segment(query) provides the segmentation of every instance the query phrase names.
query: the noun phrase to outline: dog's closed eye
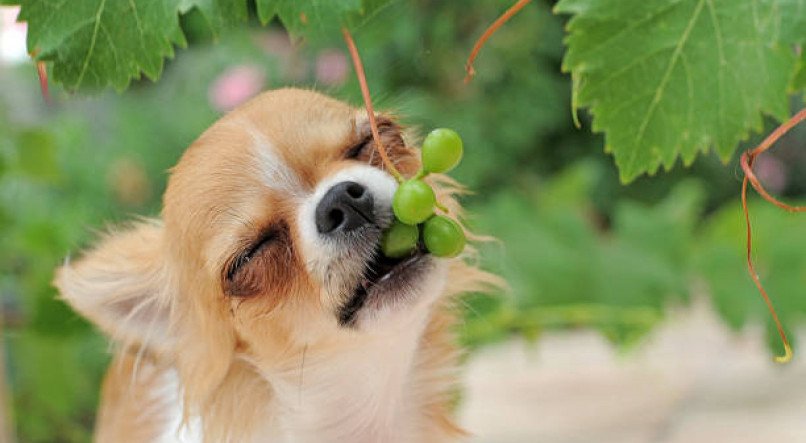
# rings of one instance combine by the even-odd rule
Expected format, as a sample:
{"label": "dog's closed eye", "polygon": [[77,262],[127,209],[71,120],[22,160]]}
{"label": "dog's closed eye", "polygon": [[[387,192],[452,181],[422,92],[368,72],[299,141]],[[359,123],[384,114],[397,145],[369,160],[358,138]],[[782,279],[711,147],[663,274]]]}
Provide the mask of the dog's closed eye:
{"label": "dog's closed eye", "polygon": [[288,270],[293,262],[293,253],[287,226],[283,223],[278,223],[263,230],[256,238],[233,257],[224,268],[223,277],[223,287],[225,295],[237,297],[245,297],[258,294],[274,281],[287,277],[284,270]]}
{"label": "dog's closed eye", "polygon": [[226,275],[227,280],[232,280],[241,269],[246,265],[258,254],[266,247],[271,245],[272,242],[276,241],[279,237],[277,230],[273,228],[270,228],[262,233],[247,249],[238,254],[229,266]]}
{"label": "dog's closed eye", "polygon": [[372,146],[372,139],[371,135],[365,136],[365,138],[355,145],[349,148],[343,155],[345,159],[352,160],[357,160],[364,156],[367,152]]}

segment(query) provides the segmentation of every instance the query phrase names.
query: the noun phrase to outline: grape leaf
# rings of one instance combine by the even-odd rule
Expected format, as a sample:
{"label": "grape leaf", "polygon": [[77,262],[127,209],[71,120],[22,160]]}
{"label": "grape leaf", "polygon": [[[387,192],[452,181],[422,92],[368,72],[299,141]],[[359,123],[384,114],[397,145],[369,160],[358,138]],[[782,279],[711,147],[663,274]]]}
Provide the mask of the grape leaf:
{"label": "grape leaf", "polygon": [[771,25],[777,30],[779,39],[783,42],[796,45],[806,43],[806,0],[763,0],[770,5],[769,10],[775,13],[772,17],[765,18],[768,20],[779,20]]}
{"label": "grape leaf", "polygon": [[318,34],[338,31],[341,27],[345,26],[354,29],[391,2],[391,0],[341,0],[337,1],[323,0],[256,0],[257,10],[260,19],[264,24],[277,15],[290,34],[296,36],[313,37]]}
{"label": "grape leaf", "polygon": [[800,49],[801,53],[798,62],[798,66],[791,85],[791,89],[796,92],[806,92],[802,90],[806,87],[806,52],[804,52],[804,45],[806,45],[806,0],[778,0],[778,7],[787,12],[781,16],[780,31],[780,37],[782,41]]}
{"label": "grape leaf", "polygon": [[[574,80],[573,103],[588,108],[593,116],[593,131],[605,133],[605,150],[614,155],[622,181],[628,182],[643,173],[654,173],[661,165],[669,169],[680,155],[687,165],[700,153],[714,147],[723,159],[729,158],[740,140],[746,137],[750,130],[761,130],[761,112],[783,119],[787,113],[787,91],[795,66],[795,55],[791,45],[781,41],[791,41],[806,30],[796,28],[786,15],[792,13],[774,1],[732,0],[562,0],[555,6],[555,12],[574,14],[568,24],[567,50],[562,69],[571,72]],[[788,0],[786,4],[799,5],[804,0]]]}
{"label": "grape leaf", "polygon": [[[208,23],[214,36],[219,37],[225,28],[246,21],[248,17],[247,1],[241,0],[21,0],[20,20],[28,22],[28,50],[39,60],[53,62],[52,79],[63,84],[68,90],[87,89],[99,89],[110,86],[120,91],[126,88],[132,79],[139,78],[143,74],[155,81],[161,73],[165,57],[173,57],[174,45],[185,46],[185,39],[177,18],[195,7]],[[258,16],[264,24],[277,15],[292,35],[310,37],[336,31],[343,26],[355,29],[392,0],[256,0]],[[15,0],[0,0],[7,4]]]}
{"label": "grape leaf", "polygon": [[799,61],[799,67],[793,80],[792,84],[792,88],[797,91],[806,88],[806,53],[803,53]]}
{"label": "grape leaf", "polygon": [[53,61],[52,79],[62,83],[69,91],[81,88],[98,89],[111,86],[120,91],[126,88],[132,79],[139,78],[142,72],[154,81],[161,74],[164,58],[173,56],[173,44],[184,45],[185,41],[178,20],[178,0],[23,0],[19,20],[28,22],[28,51],[36,55],[37,60]]}
{"label": "grape leaf", "polygon": [[180,13],[185,13],[194,7],[198,9],[205,18],[214,36],[219,36],[221,32],[225,27],[233,25],[246,20],[248,16],[247,6],[245,0],[181,0],[178,8]]}

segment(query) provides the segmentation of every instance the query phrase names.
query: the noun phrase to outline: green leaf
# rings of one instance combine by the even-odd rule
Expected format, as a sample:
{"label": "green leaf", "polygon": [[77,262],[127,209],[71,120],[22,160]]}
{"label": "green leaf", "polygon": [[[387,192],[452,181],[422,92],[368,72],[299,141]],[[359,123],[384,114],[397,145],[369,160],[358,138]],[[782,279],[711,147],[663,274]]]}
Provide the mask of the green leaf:
{"label": "green leaf", "polygon": [[764,3],[769,4],[770,10],[776,12],[770,17],[764,17],[768,20],[781,20],[770,24],[778,33],[780,41],[791,44],[801,44],[806,43],[806,0],[764,0]]}
{"label": "green leaf", "polygon": [[164,59],[174,55],[173,44],[184,45],[185,40],[178,23],[178,0],[23,0],[19,19],[28,22],[28,51],[37,55],[38,60],[53,61],[52,80],[63,83],[69,91],[81,88],[98,89],[111,86],[120,91],[126,88],[132,79],[140,78],[142,73],[154,81],[161,75]]}
{"label": "green leaf", "polygon": [[389,4],[392,0],[341,0],[337,1],[323,0],[256,0],[259,19],[265,24],[272,19],[276,14],[291,35],[298,36],[312,37],[318,34],[335,32],[345,26],[351,29],[359,26],[385,6]]}
{"label": "green leaf", "polygon": [[299,34],[323,28],[327,28],[340,25],[339,20],[333,20],[361,8],[361,0],[324,1],[310,0],[257,0],[257,7],[259,16],[264,23],[277,15],[290,34]]}
{"label": "green leaf", "polygon": [[777,7],[786,12],[781,17],[781,21],[779,25],[781,41],[795,47],[799,47],[801,53],[797,65],[796,71],[791,84],[791,90],[797,92],[806,88],[806,53],[803,49],[806,44],[806,0],[777,0]]}
{"label": "green leaf", "polygon": [[248,16],[247,6],[245,0],[181,0],[179,7],[179,12],[184,13],[195,7],[203,14],[214,36],[219,36],[223,29],[246,20]]}
{"label": "green leaf", "polygon": [[[729,159],[738,143],[752,130],[761,130],[762,112],[783,120],[787,112],[787,88],[795,68],[795,55],[789,43],[805,30],[796,28],[786,16],[801,9],[786,8],[773,1],[734,0],[561,0],[554,12],[574,14],[568,25],[567,50],[562,67],[578,79],[573,89],[574,103],[589,108],[593,116],[593,131],[605,132],[605,151],[613,153],[622,180],[628,182],[643,173],[654,173],[661,165],[669,169],[680,156],[689,165],[699,153],[715,147],[723,159]],[[804,0],[789,0],[789,5],[802,5]]]}
{"label": "green leaf", "polygon": [[803,53],[799,61],[799,67],[794,78],[792,82],[792,90],[798,91],[803,90],[806,86],[806,53]]}
{"label": "green leaf", "polygon": [[[179,15],[197,9],[216,38],[227,28],[246,21],[249,15],[246,0],[22,0],[21,20],[28,22],[28,50],[40,60],[53,62],[52,79],[63,84],[68,90],[87,89],[99,89],[111,86],[120,91],[124,90],[133,79],[139,79],[143,73],[154,81],[160,76],[165,58],[174,56],[174,45],[184,46],[186,42],[179,23]],[[335,32],[343,26],[355,29],[392,0],[256,0],[258,16],[264,24],[277,15],[292,35],[310,37]]]}

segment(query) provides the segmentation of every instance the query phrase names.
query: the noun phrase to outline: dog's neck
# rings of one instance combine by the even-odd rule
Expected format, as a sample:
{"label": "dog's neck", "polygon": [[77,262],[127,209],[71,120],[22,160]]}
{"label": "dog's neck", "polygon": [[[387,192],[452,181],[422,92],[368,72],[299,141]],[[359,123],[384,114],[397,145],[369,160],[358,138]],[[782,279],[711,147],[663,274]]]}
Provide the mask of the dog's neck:
{"label": "dog's neck", "polygon": [[300,360],[297,370],[270,372],[264,374],[272,386],[275,404],[271,408],[276,415],[276,421],[287,441],[301,442],[344,441],[357,442],[393,442],[418,441],[419,416],[416,401],[417,394],[410,382],[412,377],[412,365],[423,327],[422,321],[386,334],[375,336],[350,349],[340,349],[337,354],[324,357],[312,356],[310,351]]}

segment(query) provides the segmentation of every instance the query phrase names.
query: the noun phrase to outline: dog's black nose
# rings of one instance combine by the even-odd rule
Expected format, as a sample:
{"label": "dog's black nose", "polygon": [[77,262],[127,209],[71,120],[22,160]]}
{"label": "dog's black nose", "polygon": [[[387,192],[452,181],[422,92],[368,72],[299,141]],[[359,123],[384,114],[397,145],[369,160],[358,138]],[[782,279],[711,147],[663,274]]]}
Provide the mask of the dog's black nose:
{"label": "dog's black nose", "polygon": [[337,184],[330,189],[318,203],[315,214],[315,220],[318,231],[323,234],[328,234],[352,231],[362,226],[374,223],[373,198],[371,193],[361,184],[350,181],[346,181]]}

